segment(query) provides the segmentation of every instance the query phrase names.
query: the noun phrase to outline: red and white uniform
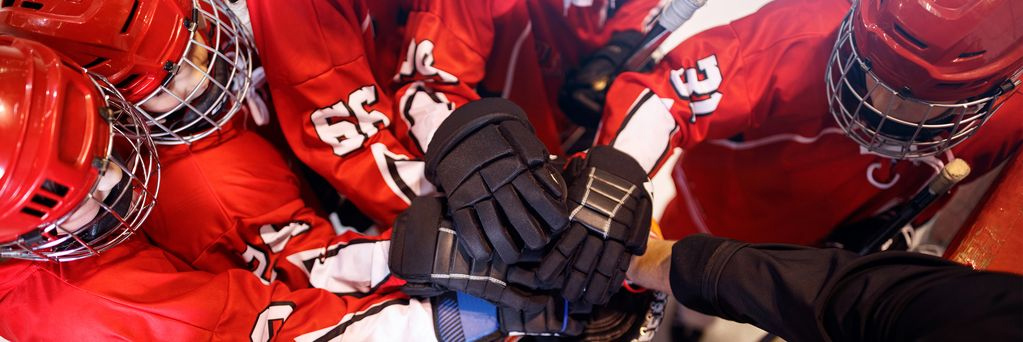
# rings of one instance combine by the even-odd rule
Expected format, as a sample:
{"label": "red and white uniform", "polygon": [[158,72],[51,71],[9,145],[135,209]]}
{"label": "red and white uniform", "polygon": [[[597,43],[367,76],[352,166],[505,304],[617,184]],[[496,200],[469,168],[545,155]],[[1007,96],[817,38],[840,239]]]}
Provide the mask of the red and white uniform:
{"label": "red and white uniform", "polygon": [[[434,187],[423,178],[423,165],[419,160],[431,134],[455,107],[484,95],[503,95],[525,106],[543,141],[553,153],[560,152],[559,133],[564,120],[557,113],[554,95],[568,66],[577,62],[581,55],[598,47],[616,30],[641,29],[652,19],[657,0],[634,0],[620,6],[609,20],[607,3],[578,1],[567,4],[561,0],[470,2],[441,0],[396,2],[302,0],[283,7],[266,0],[248,0],[248,12],[281,127],[295,154],[377,223],[388,224],[418,195],[434,191]],[[411,9],[405,27],[398,19]],[[393,37],[403,37],[412,37],[396,44]],[[551,38],[536,40],[533,35]],[[403,45],[400,54],[395,44]]]}
{"label": "red and white uniform", "polygon": [[657,170],[676,146],[684,151],[679,165],[671,165],[678,192],[662,220],[666,237],[675,239],[691,233],[702,232],[754,242],[815,243],[839,223],[869,217],[911,197],[953,157],[963,158],[973,167],[973,175],[982,175],[1003,160],[1023,141],[1023,122],[1015,115],[1023,109],[1023,96],[1013,96],[975,135],[949,152],[933,157],[898,162],[862,151],[859,145],[845,136],[828,111],[824,74],[839,26],[850,5],[847,0],[776,0],[748,17],[699,33],[680,44],[649,74],[626,73],[617,78],[608,95],[604,121],[598,135],[598,144],[609,144],[634,156],[649,171]]}
{"label": "red and white uniform", "polygon": [[[294,290],[312,287],[325,289],[339,296],[349,295],[364,296],[393,279],[387,267],[388,245],[385,234],[379,243],[348,245],[350,240],[364,238],[354,232],[336,236],[332,226],[315,212],[303,196],[304,183],[295,175],[287,158],[261,136],[248,128],[244,119],[235,119],[215,134],[187,145],[163,146],[160,151],[163,178],[159,201],[145,225],[145,232],[154,244],[198,270],[219,273],[234,269],[247,269],[266,284],[279,280]],[[250,13],[258,13],[267,3],[249,0]],[[379,195],[379,189],[368,191],[348,192],[349,197]],[[347,166],[353,175],[367,172],[365,167]],[[366,37],[351,33],[348,39],[358,42]],[[275,12],[275,18],[287,18],[286,12]],[[298,27],[314,27],[304,22],[294,24]],[[369,173],[380,172],[375,165]],[[284,114],[281,122],[290,122]],[[266,67],[275,65],[272,58]]]}
{"label": "red and white uniform", "polygon": [[[302,195],[305,185],[294,173],[288,160],[269,143],[247,127],[243,119],[235,119],[217,133],[188,145],[165,146],[160,149],[163,180],[159,201],[147,223],[145,232],[155,244],[199,270],[217,273],[237,268],[249,269],[265,283],[279,279],[293,289],[320,287],[341,295],[351,292],[364,292],[391,278],[386,265],[387,248],[350,260],[326,255],[336,242],[334,228],[316,213]],[[282,7],[267,1],[258,0],[239,3],[261,44],[263,59],[283,130],[296,148],[294,152],[319,171],[330,170],[334,184],[349,198],[375,211],[368,210],[385,227],[405,206],[405,200],[386,190],[387,163],[393,155],[376,153],[395,145],[380,121],[361,128],[364,114],[377,118],[378,111],[365,112],[368,107],[352,109],[345,101],[313,105],[308,101],[328,99],[337,79],[349,81],[335,84],[350,91],[367,106],[374,103],[390,109],[388,92],[374,84],[374,73],[365,65],[376,56],[374,33],[377,29],[393,31],[398,27],[396,16],[381,16],[384,20],[371,23],[364,2],[300,1]],[[310,122],[310,115],[316,116],[317,127],[308,127],[313,134],[346,132],[343,128],[351,128],[354,136],[334,136],[337,145],[332,146],[317,140],[314,148],[302,145],[305,135],[298,126]],[[366,284],[353,286],[333,283],[350,269],[368,270]],[[377,136],[381,141],[373,147],[350,144],[358,137],[371,136],[376,126],[385,132]],[[345,64],[349,57],[359,61],[348,66],[353,78],[342,72],[334,73],[334,62]],[[397,12],[397,3],[375,4],[375,10]],[[339,148],[354,148],[344,159],[333,155]],[[397,51],[398,38],[379,40]],[[349,268],[347,262],[371,264],[370,268]],[[356,123],[335,121],[346,115]],[[311,24],[310,18],[318,18],[324,25]],[[325,39],[318,44],[302,39]],[[292,80],[311,78],[300,85]],[[320,151],[330,156],[318,159]],[[310,109],[303,113],[295,108]],[[320,30],[330,36],[319,36]],[[381,72],[390,76],[390,69]]]}
{"label": "red and white uniform", "polygon": [[[314,212],[301,195],[300,190],[303,185],[277,150],[259,135],[240,127],[226,127],[220,134],[207,137],[192,144],[163,147],[161,153],[163,179],[158,203],[145,224],[145,232],[153,243],[199,270],[216,273],[238,268],[250,270],[266,284],[278,279],[293,289],[319,287],[340,294],[369,289],[388,279],[386,242],[358,258],[345,260],[328,254],[335,244],[359,236],[351,233],[337,237],[331,224]],[[349,285],[333,283],[344,274],[350,274],[354,270],[370,272],[362,277],[373,280],[369,284]]]}
{"label": "red and white uniform", "polygon": [[0,260],[0,338],[15,341],[59,341],[80,340],[83,335],[105,340],[236,341],[309,341],[320,340],[343,341],[402,341],[431,339],[434,335],[430,303],[411,299],[398,290],[396,281],[383,284],[374,293],[361,296],[338,296],[319,289],[291,290],[280,282],[265,284],[245,270],[233,270],[217,274],[192,270],[187,264],[136,237],[95,257],[64,263],[33,262],[18,260]]}
{"label": "red and white uniform", "polygon": [[[302,0],[290,2],[286,7],[275,1],[263,0],[248,0],[248,10],[255,41],[265,70],[276,113],[285,136],[297,157],[330,182],[336,190],[353,202],[360,210],[381,225],[389,225],[417,194],[432,191],[433,186],[422,180],[422,163],[406,161],[414,158],[391,129],[394,122],[401,120],[393,115],[392,91],[388,89],[395,66],[379,64],[389,61],[396,63],[396,47],[391,47],[393,56],[386,55],[395,34],[400,34],[397,21],[399,10],[397,2],[349,0]],[[373,10],[391,13],[370,14],[368,4],[378,2],[391,4],[374,4]]]}
{"label": "red and white uniform", "polygon": [[[403,281],[392,276],[387,266],[390,232],[371,238],[350,231],[336,236],[332,226],[310,209],[300,194],[301,183],[278,151],[259,135],[239,126],[238,119],[219,133],[187,145],[168,146],[160,149],[163,164],[160,200],[139,234],[145,234],[156,247],[139,236],[96,257],[65,263],[35,263],[11,260],[0,263],[0,331],[0,337],[12,340],[66,340],[81,336],[104,336],[115,339],[144,340],[156,336],[170,340],[308,340],[340,338],[344,340],[416,340],[435,336],[430,302],[411,299],[399,291]],[[39,328],[60,323],[61,329]]]}
{"label": "red and white uniform", "polygon": [[402,54],[404,59],[395,78],[401,85],[395,96],[402,121],[398,131],[406,132],[417,152],[424,151],[434,131],[453,108],[483,97],[504,97],[523,107],[538,135],[551,153],[561,154],[561,135],[570,125],[557,108],[557,94],[569,68],[578,65],[580,59],[606,43],[612,33],[629,29],[644,32],[656,14],[660,0],[642,0],[618,1],[618,8],[609,8],[614,1],[513,0],[480,1],[437,0],[415,0],[405,29],[407,39]]}

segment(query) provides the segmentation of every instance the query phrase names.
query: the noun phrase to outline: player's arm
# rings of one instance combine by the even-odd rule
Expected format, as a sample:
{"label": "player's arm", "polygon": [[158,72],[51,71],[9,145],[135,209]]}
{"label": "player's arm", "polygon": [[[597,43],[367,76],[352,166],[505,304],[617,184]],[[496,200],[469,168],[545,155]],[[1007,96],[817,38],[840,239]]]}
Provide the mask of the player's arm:
{"label": "player's arm", "polygon": [[674,49],[648,73],[627,72],[620,75],[614,82],[609,91],[596,141],[596,145],[610,145],[634,157],[646,171],[652,174],[660,168],[674,148],[689,148],[705,140],[731,137],[763,118],[755,117],[753,109],[756,104],[750,99],[759,99],[768,87],[767,81],[750,77],[751,70],[769,67],[763,63],[745,58],[739,41],[729,26],[722,26],[703,32],[684,42]]}
{"label": "player's arm", "polygon": [[418,150],[424,153],[426,178],[445,194],[452,214],[454,229],[465,237],[472,259],[483,260],[498,257],[507,263],[514,263],[527,251],[541,249],[568,224],[564,194],[565,184],[556,168],[549,161],[550,152],[539,139],[527,113],[516,104],[500,98],[481,99],[476,90],[485,73],[491,49],[495,43],[513,41],[524,32],[498,28],[497,21],[528,20],[527,9],[522,2],[437,0],[416,2],[409,16],[406,34],[408,45],[395,81],[402,85],[398,92],[398,111],[407,125],[404,129]]}
{"label": "player's arm", "polygon": [[333,340],[352,341],[381,340],[388,341],[431,340],[435,335],[431,305],[427,302],[411,299],[389,284],[380,287],[378,292],[359,296],[341,296],[319,289],[292,290],[280,282],[265,284],[248,272],[237,269],[216,274],[193,270],[159,249],[136,239],[109,251],[94,260],[62,266],[60,273],[46,265],[21,267],[25,262],[3,265],[5,271],[16,270],[19,275],[5,286],[0,312],[5,318],[0,324],[0,334],[11,340],[64,340],[103,336],[132,340],[294,341]]}
{"label": "player's arm", "polygon": [[[670,289],[679,301],[694,310],[741,322],[751,323],[788,340],[832,340],[836,341],[873,340],[956,340],[978,338],[985,340],[1011,340],[1023,337],[1023,329],[1012,323],[1023,311],[1023,299],[1019,290],[1023,278],[1014,275],[975,271],[967,267],[926,255],[902,252],[878,253],[862,257],[842,249],[821,249],[779,244],[753,244],[702,235],[693,235],[674,243],[662,242],[651,245],[651,254],[637,258],[630,271],[641,284],[663,289]],[[985,291],[974,291],[981,283]]]}
{"label": "player's arm", "polygon": [[264,282],[281,281],[294,289],[314,287],[324,289],[336,295],[363,295],[374,292],[385,284],[399,281],[392,276],[387,266],[387,255],[390,244],[390,230],[373,237],[350,231],[335,236],[332,225],[309,208],[301,201],[295,200],[268,214],[246,219],[237,235],[237,241],[230,241],[235,246],[235,260],[243,262],[240,268],[246,268]]}
{"label": "player's arm", "polygon": [[319,289],[290,290],[281,283],[263,284],[248,274],[233,271],[213,277],[206,285],[187,295],[192,301],[206,296],[222,298],[223,306],[216,329],[216,335],[226,340],[237,340],[247,336],[251,341],[311,341],[336,339],[356,341],[365,340],[390,340],[397,341],[431,339],[435,337],[432,311],[428,302],[412,299],[400,292],[377,293],[365,296],[341,296]]}
{"label": "player's arm", "polygon": [[405,45],[401,51],[400,64],[394,79],[399,88],[395,95],[396,109],[402,118],[404,126],[399,126],[398,131],[406,131],[412,143],[418,151],[425,153],[435,131],[454,109],[481,98],[476,89],[485,75],[487,62],[496,39],[510,38],[512,42],[516,37],[500,37],[494,22],[494,1],[417,0],[412,2],[405,33]]}
{"label": "player's arm", "polygon": [[422,180],[422,163],[411,161],[415,158],[392,131],[390,126],[401,120],[393,114],[394,105],[389,93],[374,78],[363,42],[367,34],[366,15],[343,3],[302,0],[282,6],[272,1],[248,1],[256,43],[265,67],[270,88],[284,134],[298,157],[326,179],[361,210],[379,223],[388,224],[406,207],[410,199],[422,192],[432,191],[432,186]]}

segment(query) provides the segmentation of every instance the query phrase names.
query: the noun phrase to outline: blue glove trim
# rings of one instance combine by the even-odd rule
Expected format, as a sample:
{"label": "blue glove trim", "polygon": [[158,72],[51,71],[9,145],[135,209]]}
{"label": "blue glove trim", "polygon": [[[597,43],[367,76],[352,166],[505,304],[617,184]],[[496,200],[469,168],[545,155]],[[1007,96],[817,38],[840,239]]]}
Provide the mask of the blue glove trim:
{"label": "blue glove trim", "polygon": [[567,327],[569,320],[569,302],[566,300],[564,300],[563,311],[562,326],[559,332],[563,332],[567,331]]}
{"label": "blue glove trim", "polygon": [[461,292],[457,292],[457,299],[463,333],[467,341],[474,341],[491,335],[498,331],[499,327],[497,308],[494,304],[479,298]]}

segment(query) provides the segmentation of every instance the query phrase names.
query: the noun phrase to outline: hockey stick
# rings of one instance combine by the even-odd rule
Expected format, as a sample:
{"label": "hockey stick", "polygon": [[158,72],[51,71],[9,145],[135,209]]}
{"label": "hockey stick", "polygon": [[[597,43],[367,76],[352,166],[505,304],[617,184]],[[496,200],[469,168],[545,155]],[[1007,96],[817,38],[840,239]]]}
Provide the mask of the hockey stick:
{"label": "hockey stick", "polygon": [[644,37],[640,45],[626,61],[623,66],[623,71],[638,71],[643,69],[651,61],[653,52],[667,39],[670,34],[691,18],[695,11],[702,7],[708,0],[673,0],[663,8],[656,22],[651,29]]}
{"label": "hockey stick", "polygon": [[957,158],[946,165],[937,176],[927,186],[896,212],[894,217],[881,233],[876,236],[858,252],[863,255],[878,251],[888,239],[892,238],[901,228],[908,224],[931,204],[944,195],[956,184],[966,178],[970,172],[970,166],[963,160]]}

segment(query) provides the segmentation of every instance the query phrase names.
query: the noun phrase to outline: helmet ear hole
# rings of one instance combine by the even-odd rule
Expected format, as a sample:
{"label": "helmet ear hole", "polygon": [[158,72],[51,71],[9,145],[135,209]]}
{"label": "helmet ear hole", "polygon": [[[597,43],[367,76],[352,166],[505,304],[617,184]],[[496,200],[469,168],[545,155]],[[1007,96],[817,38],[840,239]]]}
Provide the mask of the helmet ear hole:
{"label": "helmet ear hole", "polygon": [[979,50],[981,51],[965,52],[960,54],[954,61],[955,62],[960,62],[975,58],[980,57],[986,53],[988,51],[984,50]]}
{"label": "helmet ear hole", "polygon": [[88,69],[95,67],[108,61],[109,59],[101,57],[97,57],[97,58],[90,62],[82,66],[83,68]]}
{"label": "helmet ear hole", "polygon": [[47,179],[43,183],[39,188],[43,190],[60,197],[64,197],[69,191],[69,187],[54,181]]}
{"label": "helmet ear hole", "polygon": [[127,17],[120,31],[121,34],[127,33],[138,11],[139,1],[135,0],[132,5]]}
{"label": "helmet ear hole", "polygon": [[41,3],[30,1],[24,1],[21,3],[21,7],[34,10],[39,10],[43,8],[43,4]]}
{"label": "helmet ear hole", "polygon": [[34,209],[27,207],[23,207],[21,210],[22,213],[34,216],[40,218],[41,218],[46,215],[45,214],[44,212]]}
{"label": "helmet ear hole", "polygon": [[139,74],[130,74],[130,75],[126,77],[115,85],[118,89],[124,89],[129,87],[139,76]]}
{"label": "helmet ear hole", "polygon": [[52,208],[56,206],[58,202],[56,200],[37,194],[32,197],[31,201],[34,203],[41,205],[48,208]]}
{"label": "helmet ear hole", "polygon": [[905,30],[902,26],[898,24],[894,24],[894,31],[902,38],[918,48],[922,50],[927,48],[929,46],[919,39],[915,37]]}

